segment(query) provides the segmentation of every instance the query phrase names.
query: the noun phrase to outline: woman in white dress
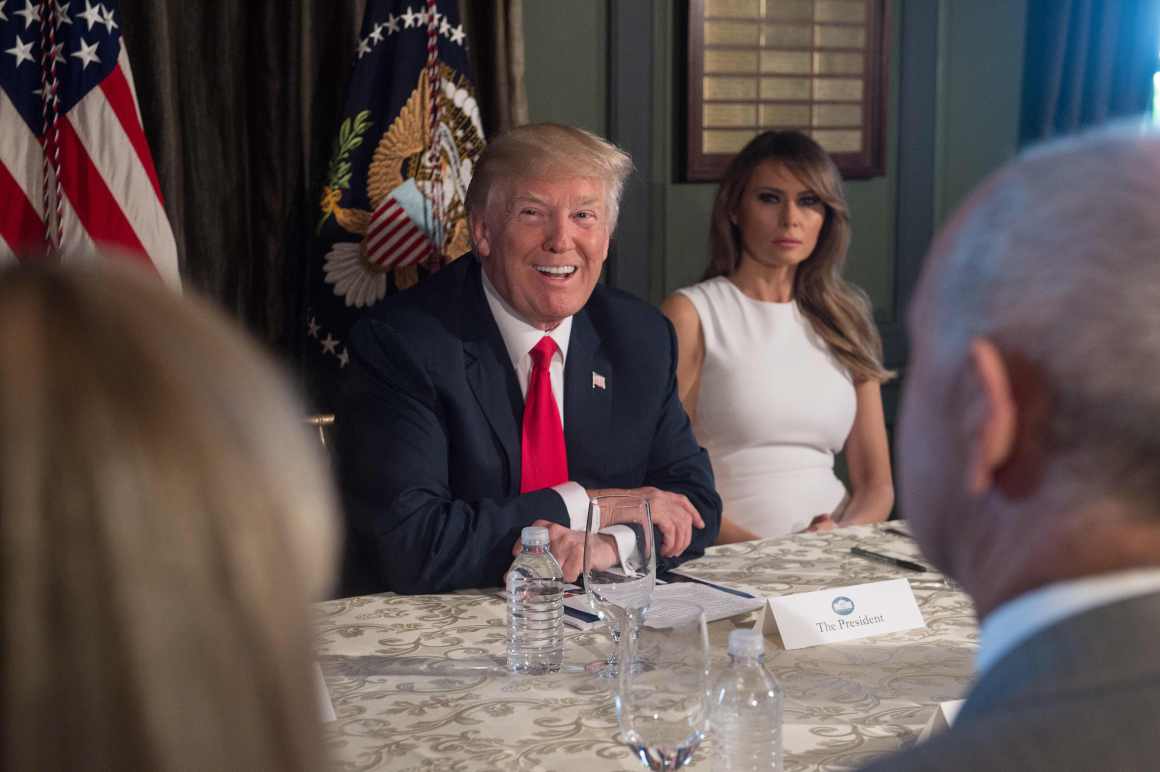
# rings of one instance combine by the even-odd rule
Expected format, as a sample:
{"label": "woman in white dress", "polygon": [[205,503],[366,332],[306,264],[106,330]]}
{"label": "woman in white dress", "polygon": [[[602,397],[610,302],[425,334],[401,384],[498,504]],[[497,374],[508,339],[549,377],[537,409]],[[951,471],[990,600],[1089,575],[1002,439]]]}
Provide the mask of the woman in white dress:
{"label": "woman in white dress", "polygon": [[[736,156],[721,181],[712,213],[711,261],[702,281],[669,297],[661,307],[676,328],[679,350],[678,389],[699,440],[709,452],[725,509],[718,544],[884,520],[893,506],[893,488],[880,385],[893,375],[881,365],[881,343],[866,295],[841,277],[850,235],[847,208],[838,171],[825,151],[803,133],[785,131],[761,133]],[[852,489],[848,492],[832,471],[835,454],[844,450]]]}

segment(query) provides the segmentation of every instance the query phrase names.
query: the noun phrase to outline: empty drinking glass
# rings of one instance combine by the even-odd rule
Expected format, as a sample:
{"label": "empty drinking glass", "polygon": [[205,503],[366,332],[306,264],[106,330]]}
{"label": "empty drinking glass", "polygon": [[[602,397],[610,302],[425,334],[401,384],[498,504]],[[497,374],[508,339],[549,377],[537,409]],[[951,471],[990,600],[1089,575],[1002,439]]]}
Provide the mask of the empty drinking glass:
{"label": "empty drinking glass", "polygon": [[695,604],[672,600],[663,602],[667,628],[661,629],[648,626],[649,609],[643,613],[643,624],[634,635],[623,636],[619,647],[622,664],[641,662],[643,666],[622,666],[619,670],[615,695],[615,707],[624,742],[632,748],[644,764],[653,770],[675,770],[687,763],[705,736],[708,718],[709,647],[705,618],[701,608]]}
{"label": "empty drinking glass", "polygon": [[641,617],[652,600],[655,585],[656,561],[651,513],[647,498],[627,495],[612,495],[591,498],[589,507],[584,556],[584,580],[589,602],[594,611],[607,625],[614,644],[608,660],[589,664],[589,671],[601,676],[610,677],[616,675],[617,649],[622,633],[626,631],[630,635],[639,628]]}

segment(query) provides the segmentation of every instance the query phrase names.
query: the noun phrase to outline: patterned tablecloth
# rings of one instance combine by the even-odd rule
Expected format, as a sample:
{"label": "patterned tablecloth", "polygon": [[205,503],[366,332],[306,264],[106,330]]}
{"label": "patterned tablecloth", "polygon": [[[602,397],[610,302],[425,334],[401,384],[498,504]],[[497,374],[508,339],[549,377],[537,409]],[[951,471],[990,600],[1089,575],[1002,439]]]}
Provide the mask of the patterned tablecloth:
{"label": "patterned tablecloth", "polygon": [[[539,677],[506,675],[497,665],[504,651],[505,605],[494,595],[397,596],[385,594],[318,603],[319,659],[338,718],[325,731],[336,770],[639,770],[644,768],[619,739],[608,683],[582,672],[583,665],[605,655],[609,644],[603,631],[578,632],[566,627],[565,672]],[[715,548],[681,570],[701,578],[769,597],[905,576],[910,579],[927,628],[840,644],[784,652],[777,638],[767,639],[767,662],[786,690],[785,729],[786,770],[835,770],[856,767],[874,756],[912,744],[940,701],[960,698],[968,686],[978,631],[969,599],[933,573],[919,574],[854,556],[848,550],[855,545],[918,557],[912,541],[869,526]],[[710,624],[715,667],[725,662],[725,640],[732,628],[761,622],[756,614]],[[714,750],[711,738],[700,747],[688,769],[710,769]]]}

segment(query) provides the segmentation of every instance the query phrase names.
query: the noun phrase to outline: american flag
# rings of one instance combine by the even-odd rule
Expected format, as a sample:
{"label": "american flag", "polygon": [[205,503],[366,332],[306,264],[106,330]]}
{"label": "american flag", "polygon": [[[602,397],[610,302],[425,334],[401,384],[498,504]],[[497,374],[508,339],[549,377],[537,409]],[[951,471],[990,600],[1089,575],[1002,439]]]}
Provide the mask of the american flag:
{"label": "american flag", "polygon": [[150,264],[169,285],[180,287],[175,240],[164,210],[161,190],[143,128],[115,0],[94,3],[89,0],[0,0],[0,263],[12,261],[15,255],[58,253],[70,256],[103,252],[124,255]]}
{"label": "american flag", "polygon": [[434,251],[434,244],[427,233],[413,221],[394,196],[388,195],[381,205],[373,213],[364,243],[368,260],[384,269],[411,265],[431,256]]}

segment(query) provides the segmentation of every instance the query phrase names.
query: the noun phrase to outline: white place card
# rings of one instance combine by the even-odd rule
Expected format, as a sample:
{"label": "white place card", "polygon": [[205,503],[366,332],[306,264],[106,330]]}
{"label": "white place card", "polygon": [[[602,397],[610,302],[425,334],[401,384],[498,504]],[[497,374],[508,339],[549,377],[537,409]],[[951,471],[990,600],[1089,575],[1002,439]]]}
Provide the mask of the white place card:
{"label": "white place card", "polygon": [[323,723],[328,723],[337,720],[336,715],[326,682],[317,660],[313,665],[316,695],[318,704],[319,716]]}
{"label": "white place card", "polygon": [[765,612],[764,634],[779,632],[786,650],[864,638],[921,627],[925,624],[907,579],[900,578],[891,580],[770,598]]}

